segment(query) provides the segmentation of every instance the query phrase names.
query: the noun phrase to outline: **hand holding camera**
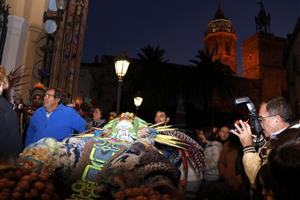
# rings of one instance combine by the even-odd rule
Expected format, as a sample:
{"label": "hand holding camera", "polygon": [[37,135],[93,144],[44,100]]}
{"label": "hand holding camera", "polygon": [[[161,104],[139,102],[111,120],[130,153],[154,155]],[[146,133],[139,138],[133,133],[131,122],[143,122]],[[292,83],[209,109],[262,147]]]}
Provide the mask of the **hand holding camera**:
{"label": "hand holding camera", "polygon": [[235,134],[239,138],[242,145],[244,147],[248,146],[253,145],[253,139],[251,128],[248,122],[245,122],[241,120],[239,120],[238,123],[236,123],[234,124],[236,129],[235,130],[231,130],[231,133]]}
{"label": "hand holding camera", "polygon": [[[249,97],[240,97],[242,98],[237,98],[234,100],[234,104],[237,105],[242,104],[246,104],[247,107],[249,112],[248,117],[249,115],[249,119],[246,123],[240,120],[240,125],[236,124],[235,123],[236,129],[236,130],[231,132],[233,133],[239,137],[243,146],[245,145],[243,144],[249,145],[253,145],[253,142],[257,148],[263,147],[264,143],[263,130],[260,123],[258,115],[256,114],[256,110],[254,105],[252,101],[251,101]],[[248,129],[249,126],[250,128],[250,135],[245,132],[249,130]],[[245,128],[243,127],[247,127],[246,131]],[[250,142],[250,137],[252,142]],[[247,138],[247,139],[244,138],[248,137]]]}

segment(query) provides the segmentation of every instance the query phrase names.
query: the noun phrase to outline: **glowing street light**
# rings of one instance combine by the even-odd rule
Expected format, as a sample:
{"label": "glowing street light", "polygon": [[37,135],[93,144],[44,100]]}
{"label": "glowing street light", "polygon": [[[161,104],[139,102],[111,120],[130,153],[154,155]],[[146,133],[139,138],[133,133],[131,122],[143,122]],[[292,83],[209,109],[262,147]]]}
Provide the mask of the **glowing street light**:
{"label": "glowing street light", "polygon": [[137,97],[134,97],[134,104],[136,107],[136,116],[138,114],[138,110],[141,105],[143,101],[143,98],[139,96],[135,96]]}
{"label": "glowing street light", "polygon": [[118,82],[117,99],[117,105],[116,110],[118,116],[120,113],[121,94],[121,89],[123,81],[122,79],[126,74],[130,63],[128,58],[125,52],[121,52],[115,59],[115,70],[116,74],[118,77]]}

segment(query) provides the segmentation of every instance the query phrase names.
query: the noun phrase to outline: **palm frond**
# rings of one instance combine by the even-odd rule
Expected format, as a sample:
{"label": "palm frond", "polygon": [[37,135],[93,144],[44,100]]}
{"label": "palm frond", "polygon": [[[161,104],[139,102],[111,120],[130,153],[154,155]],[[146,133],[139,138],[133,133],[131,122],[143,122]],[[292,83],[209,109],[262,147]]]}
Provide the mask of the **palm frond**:
{"label": "palm frond", "polygon": [[10,89],[14,89],[15,92],[19,90],[21,86],[29,83],[29,81],[25,81],[24,79],[30,76],[29,74],[25,74],[25,65],[21,65],[17,67],[11,70],[11,71],[8,75],[9,85]]}
{"label": "palm frond", "polygon": [[141,61],[149,64],[162,63],[166,63],[169,61],[165,59],[164,60],[165,50],[160,48],[160,46],[152,47],[151,45],[147,45],[141,49],[141,53],[139,53],[137,54]]}

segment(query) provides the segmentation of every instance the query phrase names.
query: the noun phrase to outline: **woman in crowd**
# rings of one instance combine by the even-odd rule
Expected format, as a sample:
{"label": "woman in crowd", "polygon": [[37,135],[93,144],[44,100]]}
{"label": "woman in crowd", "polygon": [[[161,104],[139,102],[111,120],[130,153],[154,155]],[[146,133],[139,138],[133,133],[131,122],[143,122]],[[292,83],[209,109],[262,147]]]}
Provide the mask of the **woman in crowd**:
{"label": "woman in crowd", "polygon": [[223,146],[220,156],[218,165],[221,181],[231,190],[238,193],[246,198],[249,197],[250,186],[250,182],[248,180],[245,173],[244,168],[242,161],[243,149],[238,137],[232,134],[230,134]]}
{"label": "woman in crowd", "polygon": [[102,118],[102,108],[101,110],[100,106],[95,106],[92,110],[92,121],[90,121],[87,125],[87,129],[89,129],[93,127],[100,128],[101,128],[105,125],[106,121],[106,120]]}
{"label": "woman in crowd", "polygon": [[216,140],[214,135],[212,134],[212,130],[209,128],[203,128],[205,129],[199,131],[198,133],[198,137],[201,143],[204,144],[205,150],[204,149],[205,161],[206,167],[204,173],[204,184],[206,185],[214,182],[218,182],[220,177],[219,175],[218,164],[219,159],[222,148],[222,144],[218,141]]}

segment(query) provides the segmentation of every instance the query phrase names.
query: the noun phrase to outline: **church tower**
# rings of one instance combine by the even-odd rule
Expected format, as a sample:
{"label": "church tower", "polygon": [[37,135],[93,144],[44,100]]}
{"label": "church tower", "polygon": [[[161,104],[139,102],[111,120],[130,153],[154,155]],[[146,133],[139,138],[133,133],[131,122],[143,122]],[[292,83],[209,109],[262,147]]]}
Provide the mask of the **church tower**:
{"label": "church tower", "polygon": [[256,33],[252,36],[244,41],[242,45],[243,76],[250,79],[261,80],[261,93],[263,99],[271,97],[277,95],[281,95],[285,87],[285,70],[283,66],[283,58],[286,45],[286,39],[274,36],[270,31],[270,24],[271,18],[270,14],[266,13],[263,3],[260,0],[260,10],[258,14],[255,18],[256,28]]}
{"label": "church tower", "polygon": [[228,65],[236,74],[237,68],[237,64],[236,45],[237,37],[234,29],[232,25],[231,21],[224,17],[224,14],[219,5],[218,8],[213,19],[213,20],[208,23],[208,29],[205,34],[204,41],[205,48],[209,50],[209,52],[213,51],[214,50],[213,60],[215,60],[220,59],[221,63]]}

